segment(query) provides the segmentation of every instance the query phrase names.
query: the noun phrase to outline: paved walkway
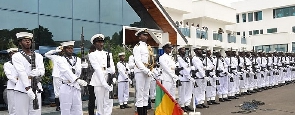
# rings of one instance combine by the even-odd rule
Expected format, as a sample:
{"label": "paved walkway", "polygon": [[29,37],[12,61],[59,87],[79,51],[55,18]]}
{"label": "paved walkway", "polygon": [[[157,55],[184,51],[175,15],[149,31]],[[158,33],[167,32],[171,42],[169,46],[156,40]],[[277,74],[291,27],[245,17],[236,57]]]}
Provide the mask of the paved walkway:
{"label": "paved walkway", "polygon": [[[254,112],[248,114],[253,115],[295,115],[295,84],[291,84],[285,86],[273,89],[263,91],[263,92],[258,93],[251,95],[244,96],[239,99],[228,102],[224,102],[219,105],[213,105],[209,107],[211,108],[205,109],[196,109],[196,111],[201,112],[202,115],[243,115],[240,113],[231,113],[240,111],[239,107],[235,107],[240,105],[245,101],[250,101],[254,99],[260,101],[265,102],[265,105],[261,106],[259,106],[259,109]],[[112,115],[133,115],[134,113],[134,108],[126,109],[119,109],[119,107],[117,103],[117,100],[114,100],[115,104]],[[55,111],[55,107],[42,106],[42,115],[60,115],[60,113]],[[84,115],[88,115],[87,110],[87,101],[83,101],[83,105]],[[0,115],[8,115],[7,111],[0,111]],[[128,105],[133,105],[133,98],[130,99],[130,104]],[[153,115],[153,110],[149,110],[149,115]],[[133,91],[135,90],[131,90],[131,92]]]}

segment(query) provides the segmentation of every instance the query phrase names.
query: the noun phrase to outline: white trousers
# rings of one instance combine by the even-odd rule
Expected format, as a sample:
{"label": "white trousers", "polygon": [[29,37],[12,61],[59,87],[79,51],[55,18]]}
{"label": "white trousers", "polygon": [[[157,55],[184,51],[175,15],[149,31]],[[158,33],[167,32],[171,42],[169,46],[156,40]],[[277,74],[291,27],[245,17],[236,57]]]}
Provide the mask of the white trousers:
{"label": "white trousers", "polygon": [[149,93],[149,97],[152,99],[155,99],[156,93],[156,81],[155,80],[151,80]]}
{"label": "white trousers", "polygon": [[109,99],[109,91],[105,88],[100,86],[96,86],[94,87],[94,91],[96,98],[97,110],[96,114],[99,115],[111,115],[112,113],[113,103],[113,99]]}
{"label": "white trousers", "polygon": [[178,102],[180,105],[182,107],[190,105],[190,104],[192,97],[192,89],[193,91],[192,87],[192,83],[189,81],[185,82],[181,82],[181,83],[183,85],[178,87],[179,93],[178,92],[179,96],[179,100]]}
{"label": "white trousers", "polygon": [[203,79],[195,79],[197,83],[198,87],[193,88],[193,94],[195,98],[197,104],[203,104],[205,100],[205,94],[207,85],[206,87],[206,81]]}
{"label": "white trousers", "polygon": [[59,93],[60,87],[62,83],[62,80],[58,77],[54,77],[53,75],[53,82],[54,90],[55,98],[59,98]]}
{"label": "white trousers", "polygon": [[210,97],[210,100],[215,100],[216,92],[216,79],[209,77],[209,78],[211,85],[212,86],[207,86],[206,89],[206,97],[208,101]]}
{"label": "white trousers", "polygon": [[162,84],[163,86],[174,99],[175,99],[175,94],[176,86],[171,82],[173,81],[162,81]]}
{"label": "white trousers", "polygon": [[228,93],[228,82],[229,84],[228,80],[229,82],[228,76],[223,76],[219,78],[220,85],[217,93],[219,95],[227,95]]}
{"label": "white trousers", "polygon": [[78,89],[74,87],[64,84],[62,84],[60,88],[59,97],[60,103],[61,115],[82,115],[83,113],[82,108],[81,91]]}
{"label": "white trousers", "polygon": [[11,90],[7,90],[7,95],[8,109],[9,115],[16,115],[15,110],[15,101],[14,94],[14,90],[10,89]]}
{"label": "white trousers", "polygon": [[118,82],[118,97],[119,103],[120,105],[127,104],[129,97],[129,82],[127,81],[125,82]]}
{"label": "white trousers", "polygon": [[136,87],[136,101],[135,105],[136,107],[140,107],[147,106],[148,104],[149,92],[151,80],[151,77],[148,77],[148,75],[144,73],[140,72],[136,72],[138,73],[135,73]]}
{"label": "white trousers", "polygon": [[17,91],[14,91],[15,108],[16,114],[17,115],[41,115],[41,106],[42,108],[41,104],[42,100],[41,99],[41,93],[37,93],[38,102],[39,104],[39,109],[35,110],[33,108],[33,100],[30,99],[26,93],[22,93]]}

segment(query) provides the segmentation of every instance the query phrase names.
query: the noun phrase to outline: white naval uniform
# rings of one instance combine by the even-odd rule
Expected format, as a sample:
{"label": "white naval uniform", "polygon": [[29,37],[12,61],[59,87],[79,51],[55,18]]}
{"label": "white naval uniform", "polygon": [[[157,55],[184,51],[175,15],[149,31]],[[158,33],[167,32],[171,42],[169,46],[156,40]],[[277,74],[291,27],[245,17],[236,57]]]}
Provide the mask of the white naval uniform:
{"label": "white naval uniform", "polygon": [[173,80],[173,78],[177,77],[175,74],[176,63],[173,61],[171,56],[165,53],[159,57],[160,68],[162,68],[162,74],[161,74],[159,79],[161,80],[162,84],[164,87],[173,98],[175,99],[176,82],[176,81]]}
{"label": "white naval uniform", "polygon": [[247,72],[245,70],[245,66],[244,68],[245,63],[244,59],[246,58],[242,57],[238,57],[240,62],[238,66],[239,66],[240,69],[241,67],[241,71],[242,73],[238,76],[242,77],[242,81],[240,78],[239,81],[239,88],[240,92],[246,92],[247,91],[246,88],[246,83],[247,85],[246,80],[246,76]]}
{"label": "white naval uniform", "polygon": [[195,79],[196,83],[197,83],[198,87],[194,87],[193,92],[194,97],[195,97],[197,105],[198,104],[203,104],[205,100],[205,96],[206,88],[207,87],[206,84],[207,82],[205,78],[206,77],[205,75],[205,71],[204,66],[202,61],[202,57],[198,57],[194,56],[192,60],[193,65],[198,72],[197,71],[196,75],[198,78],[199,79]]}
{"label": "white naval uniform", "polygon": [[287,72],[286,71],[286,76],[284,78],[285,81],[291,81],[291,75],[290,62],[290,58],[286,56],[284,58],[284,62],[286,66],[285,68]]}
{"label": "white naval uniform", "polygon": [[53,64],[52,74],[53,78],[53,82],[54,90],[55,98],[59,98],[59,93],[60,87],[62,83],[62,81],[61,81],[59,76],[60,72],[56,65],[57,65],[57,61],[58,57],[61,57],[58,55],[52,55],[59,52],[56,52],[56,50],[51,50],[45,53],[45,57],[50,58],[48,59],[52,60]]}
{"label": "white naval uniform", "polygon": [[[236,82],[235,79],[236,75],[233,74],[236,74],[234,70],[232,72],[234,73],[230,73],[230,68],[235,68],[237,67],[233,64],[234,62],[234,57],[226,57],[225,60],[225,64],[224,62],[225,66],[225,70],[229,72],[227,73],[229,73],[227,77],[228,77],[228,88],[227,86],[228,92],[228,96],[234,96],[235,92],[234,87],[235,87],[235,83],[233,83]],[[230,81],[231,77],[234,81],[234,82],[231,82]]]}
{"label": "white naval uniform", "polygon": [[145,42],[140,41],[135,47],[134,46],[133,53],[135,62],[135,66],[136,65],[134,69],[136,85],[136,101],[135,106],[137,107],[141,107],[148,106],[149,90],[150,89],[151,77],[147,74],[152,71],[143,64],[148,64],[149,55],[148,46]]}
{"label": "white naval uniform", "polygon": [[[83,113],[82,108],[81,92],[81,88],[79,84],[76,81],[79,77],[81,73],[81,59],[78,57],[72,56],[71,60],[67,57],[61,56],[59,57],[58,58],[57,65],[60,72],[60,78],[62,81],[62,85],[60,86],[59,97],[60,103],[61,115],[80,115]],[[75,72],[72,71],[73,68]]]}
{"label": "white naval uniform", "polygon": [[279,75],[276,74],[279,73],[278,63],[278,59],[279,60],[277,56],[274,56],[273,59],[273,68],[274,66],[273,71],[274,71],[273,74],[273,83],[274,85],[278,85],[279,81]]}
{"label": "white naval uniform", "polygon": [[[15,89],[14,87],[15,92],[14,101],[18,103],[16,104],[15,105],[16,115],[41,115],[41,101],[42,103],[41,97],[41,93],[37,93],[37,96],[39,104],[39,109],[35,110],[33,109],[33,105],[32,101],[27,94],[25,88],[31,86],[31,79],[28,78],[29,75],[32,70],[31,68],[31,64],[28,61],[21,53],[23,51],[15,53],[12,57],[12,62],[19,76],[19,80],[16,84]],[[36,68],[39,73],[40,76],[37,77],[39,77],[43,76],[45,72],[45,70],[43,62],[43,57],[39,53],[35,53],[35,62]],[[36,85],[38,85],[38,87],[42,92],[42,86],[40,82]]]}
{"label": "white naval uniform", "polygon": [[107,83],[108,73],[113,74],[115,73],[115,68],[112,56],[112,53],[109,53],[110,57],[110,66],[111,67],[107,68],[107,56],[108,52],[104,51],[99,51],[97,50],[89,54],[89,60],[95,71],[92,76],[90,83],[90,85],[94,86],[94,92],[96,97],[97,111],[96,113],[102,115],[111,115],[112,113],[113,103],[113,99],[109,99],[109,90],[107,89],[109,86]]}
{"label": "white naval uniform", "polygon": [[210,77],[208,76],[207,76],[211,84],[211,86],[207,86],[206,89],[206,95],[207,101],[212,100],[216,101],[215,100],[216,92],[216,79],[217,79],[215,75],[215,67],[213,58],[211,56],[211,60],[209,57],[206,57],[203,61],[204,65],[208,66],[205,68],[208,70],[213,70],[209,73]]}
{"label": "white naval uniform", "polygon": [[284,57],[278,57],[278,64],[277,62],[279,74],[278,81],[278,83],[285,83],[284,78],[285,74],[286,73],[282,71],[284,70],[283,63],[282,59],[283,60],[282,58]]}
{"label": "white naval uniform", "polygon": [[180,80],[182,85],[178,87],[179,93],[178,91],[179,97],[179,101],[178,101],[181,107],[189,106],[191,102],[192,97],[192,93],[193,87],[192,82],[189,80],[192,79],[190,73],[191,69],[188,57],[185,57],[185,60],[180,56],[178,54],[177,58],[179,66],[179,68],[182,68],[183,66],[183,70],[180,71],[180,74],[183,76],[180,76]]}
{"label": "white naval uniform", "polygon": [[237,70],[237,69],[239,65],[238,66],[238,61],[237,57],[232,57],[233,59],[232,60],[232,64],[233,66],[231,67],[236,69],[232,71],[235,73],[234,78],[234,92],[235,94],[239,94],[240,90],[239,88],[240,84],[240,76]]}
{"label": "white naval uniform", "polygon": [[7,84],[7,97],[8,109],[9,115],[15,115],[15,106],[14,93],[14,89],[16,84],[18,80],[17,81],[18,74],[11,61],[4,63],[3,67],[5,74],[8,79]]}
{"label": "white naval uniform", "polygon": [[248,77],[246,76],[245,80],[244,78],[245,88],[247,90],[254,90],[252,89],[251,88],[251,76],[255,75],[254,74],[252,71],[252,63],[249,57],[245,57],[244,60],[245,58],[245,62],[244,62],[246,66],[245,68],[245,72],[249,75]]}
{"label": "white naval uniform", "polygon": [[264,57],[258,57],[257,60],[257,62],[260,67],[260,75],[256,78],[258,78],[258,88],[264,87],[265,85],[265,84],[266,70],[265,72],[266,68],[266,61]]}
{"label": "white naval uniform", "polygon": [[120,105],[127,104],[129,96],[129,83],[128,70],[128,66],[125,62],[119,61],[117,64],[118,74],[119,72],[118,79],[118,97],[119,103]]}
{"label": "white naval uniform", "polygon": [[[149,90],[150,95],[149,93],[150,99],[155,99],[156,95],[156,80],[154,79],[152,79],[150,85],[150,92]],[[152,70],[154,77],[155,75],[156,79],[159,79],[160,74],[161,76],[162,70],[159,68],[155,68]]]}
{"label": "white naval uniform", "polygon": [[[219,98],[227,98],[228,92],[227,88],[228,86],[228,79],[226,73],[227,70],[225,68],[224,59],[221,57],[219,58],[215,58],[213,64],[214,62],[216,70],[214,71],[218,71],[217,70],[221,72],[218,73],[216,72],[216,75],[219,81],[220,85],[218,86],[217,87],[217,93]],[[217,65],[217,59],[218,59],[218,67],[216,67]],[[218,74],[220,75],[217,75]]]}

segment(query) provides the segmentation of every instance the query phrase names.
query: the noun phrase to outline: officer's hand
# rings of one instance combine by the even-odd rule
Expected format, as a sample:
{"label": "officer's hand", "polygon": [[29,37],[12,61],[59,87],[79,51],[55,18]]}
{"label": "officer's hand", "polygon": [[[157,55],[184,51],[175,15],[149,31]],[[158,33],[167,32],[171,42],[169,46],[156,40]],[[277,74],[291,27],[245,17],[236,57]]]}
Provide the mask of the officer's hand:
{"label": "officer's hand", "polygon": [[209,81],[209,77],[204,77],[205,82],[206,81]]}
{"label": "officer's hand", "polygon": [[83,80],[79,79],[77,79],[77,83],[82,86],[86,86],[87,84],[87,82]]}
{"label": "officer's hand", "polygon": [[179,80],[178,76],[176,75],[175,74],[172,78],[175,83],[177,80]]}
{"label": "officer's hand", "polygon": [[113,91],[113,85],[109,86],[109,85],[106,87],[108,91]]}
{"label": "officer's hand", "polygon": [[84,62],[81,64],[82,68],[87,68],[88,67],[88,63],[86,62]]}
{"label": "officer's hand", "polygon": [[29,76],[36,77],[36,76],[40,76],[40,72],[36,69],[34,69],[30,72]]}
{"label": "officer's hand", "polygon": [[35,99],[35,95],[33,91],[32,92],[32,88],[30,88],[27,92],[28,95],[31,100],[34,100]]}
{"label": "officer's hand", "polygon": [[149,77],[153,77],[153,73],[150,71],[149,70],[147,74],[148,76]]}
{"label": "officer's hand", "polygon": [[132,84],[132,80],[130,79],[128,79],[129,84]]}
{"label": "officer's hand", "polygon": [[195,81],[195,79],[191,78],[189,79],[193,84]]}
{"label": "officer's hand", "polygon": [[114,78],[112,79],[113,83],[116,83],[118,81],[116,80],[118,79]]}
{"label": "officer's hand", "polygon": [[209,74],[210,76],[214,76],[214,72],[210,72]]}

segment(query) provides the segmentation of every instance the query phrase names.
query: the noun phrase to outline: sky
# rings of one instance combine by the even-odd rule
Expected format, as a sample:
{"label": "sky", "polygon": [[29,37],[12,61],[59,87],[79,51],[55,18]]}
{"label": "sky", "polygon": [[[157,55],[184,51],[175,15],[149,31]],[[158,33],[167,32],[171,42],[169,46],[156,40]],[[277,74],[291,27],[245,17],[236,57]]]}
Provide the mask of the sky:
{"label": "sky", "polygon": [[212,1],[223,4],[223,5],[230,6],[230,4],[233,2],[242,1],[244,0],[212,0]]}

